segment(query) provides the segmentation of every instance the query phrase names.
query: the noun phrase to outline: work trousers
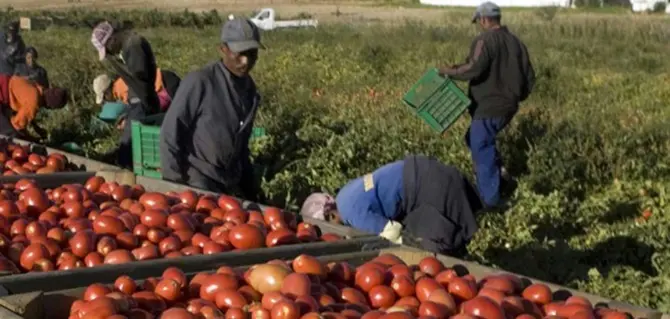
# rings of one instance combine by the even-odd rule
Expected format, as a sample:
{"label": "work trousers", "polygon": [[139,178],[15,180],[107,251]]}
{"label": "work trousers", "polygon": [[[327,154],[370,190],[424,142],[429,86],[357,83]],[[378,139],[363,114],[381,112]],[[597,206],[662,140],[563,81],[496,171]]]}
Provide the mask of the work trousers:
{"label": "work trousers", "polygon": [[133,162],[132,157],[132,140],[131,121],[134,120],[140,121],[145,118],[145,112],[141,103],[133,103],[129,105],[123,130],[119,143],[119,146],[117,156],[117,162],[120,167],[128,169],[132,169]]}
{"label": "work trousers", "polygon": [[9,106],[0,104],[0,134],[3,135],[13,137],[18,137],[21,135],[15,129],[11,122],[12,111]]}
{"label": "work trousers", "polygon": [[465,138],[471,153],[476,175],[476,182],[479,193],[484,204],[489,207],[494,207],[500,204],[501,172],[502,163],[503,163],[501,156],[496,146],[496,140],[497,134],[505,128],[511,120],[513,116],[495,118],[473,119]]}

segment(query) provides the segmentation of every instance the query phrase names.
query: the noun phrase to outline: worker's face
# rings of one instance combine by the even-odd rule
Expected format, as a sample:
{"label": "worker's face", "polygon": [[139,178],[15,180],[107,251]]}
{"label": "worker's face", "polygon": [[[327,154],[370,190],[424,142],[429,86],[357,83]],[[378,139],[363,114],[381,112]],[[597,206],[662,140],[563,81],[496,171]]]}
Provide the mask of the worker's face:
{"label": "worker's face", "polygon": [[113,91],[111,87],[111,85],[105,92],[103,96],[103,104],[105,100],[106,101],[113,101],[114,97],[113,96]]}
{"label": "worker's face", "polygon": [[248,75],[255,65],[257,61],[258,57],[258,49],[253,49],[237,53],[230,50],[224,43],[220,48],[222,59],[225,66],[235,75],[241,77]]}
{"label": "worker's face", "polygon": [[497,24],[495,21],[487,17],[483,17],[477,20],[480,27],[484,30],[488,30],[490,29]]}
{"label": "worker's face", "polygon": [[330,210],[326,212],[325,211],[324,216],[325,220],[331,223],[336,224],[342,224],[342,222],[338,211],[336,210]]}
{"label": "worker's face", "polygon": [[27,65],[32,67],[35,61],[35,60],[32,53],[27,53],[26,56],[26,63]]}

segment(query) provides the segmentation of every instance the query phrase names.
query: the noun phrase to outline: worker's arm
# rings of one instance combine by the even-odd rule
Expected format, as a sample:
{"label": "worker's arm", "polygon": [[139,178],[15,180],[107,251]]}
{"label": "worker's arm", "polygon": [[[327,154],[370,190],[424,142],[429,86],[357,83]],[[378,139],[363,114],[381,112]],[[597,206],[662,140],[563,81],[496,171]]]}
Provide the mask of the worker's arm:
{"label": "worker's arm", "polygon": [[125,65],[130,76],[129,78],[124,78],[126,84],[136,96],[139,100],[134,100],[132,94],[128,101],[130,105],[140,103],[147,114],[152,114],[159,110],[159,102],[155,90],[155,81],[156,65],[154,56],[151,47],[146,39],[139,37],[134,37],[129,45],[123,50],[122,55]]}
{"label": "worker's arm", "polygon": [[475,79],[487,71],[490,66],[491,59],[484,39],[478,37],[473,43],[469,57],[466,63],[464,64],[453,67],[444,67],[439,69],[440,74],[448,76],[453,79],[457,80],[468,81]]}
{"label": "worker's arm", "polygon": [[13,54],[12,63],[16,64],[20,64],[25,63],[26,48],[25,43],[22,37],[18,36],[17,42],[16,45],[17,49],[15,50]]}
{"label": "worker's arm", "polygon": [[522,44],[522,64],[524,72],[525,80],[525,87],[520,98],[521,101],[523,101],[529,96],[533,89],[535,85],[536,75],[529,56],[528,51],[526,46]]}
{"label": "worker's arm", "polygon": [[192,133],[193,125],[199,113],[200,105],[203,95],[203,87],[198,78],[198,73],[191,73],[184,80],[176,93],[171,105],[166,114],[161,125],[160,144],[161,172],[164,179],[179,182],[186,182],[186,178],[185,173],[187,169],[185,161],[187,156],[187,151],[186,146]]}
{"label": "worker's arm", "polygon": [[45,88],[49,88],[50,86],[47,70],[42,67],[40,67],[38,73],[38,83],[40,83]]}
{"label": "worker's arm", "polygon": [[155,91],[155,81],[153,79],[156,71],[155,66],[155,62],[152,51],[147,41],[142,38],[132,39],[133,43],[125,47],[122,53],[122,56],[129,73],[133,78],[151,86],[151,90]]}
{"label": "worker's arm", "polygon": [[35,118],[39,108],[40,93],[36,86],[31,83],[28,80],[18,77],[11,79],[9,84],[10,106],[16,113],[12,118],[11,121],[15,129],[19,131],[24,130]]}

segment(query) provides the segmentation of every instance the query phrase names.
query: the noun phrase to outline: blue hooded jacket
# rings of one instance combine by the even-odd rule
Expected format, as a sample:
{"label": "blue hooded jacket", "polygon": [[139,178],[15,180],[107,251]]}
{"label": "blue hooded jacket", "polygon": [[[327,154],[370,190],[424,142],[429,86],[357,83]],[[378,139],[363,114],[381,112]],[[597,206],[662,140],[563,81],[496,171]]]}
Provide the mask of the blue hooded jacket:
{"label": "blue hooded jacket", "polygon": [[404,160],[400,160],[381,167],[372,173],[351,181],[340,190],[336,197],[336,203],[341,218],[344,223],[358,229],[375,234],[381,233],[389,220],[393,220],[399,216],[403,193],[403,178]]}

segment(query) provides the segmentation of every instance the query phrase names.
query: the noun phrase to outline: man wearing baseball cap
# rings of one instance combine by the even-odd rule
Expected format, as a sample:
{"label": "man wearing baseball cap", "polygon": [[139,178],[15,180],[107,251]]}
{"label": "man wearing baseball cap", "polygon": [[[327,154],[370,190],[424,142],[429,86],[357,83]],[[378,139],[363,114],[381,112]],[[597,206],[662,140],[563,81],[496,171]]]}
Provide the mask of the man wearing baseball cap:
{"label": "man wearing baseball cap", "polygon": [[[97,51],[100,61],[108,61],[115,71],[124,81],[128,87],[128,105],[126,117],[131,120],[140,120],[146,116],[158,113],[160,103],[154,87],[156,79],[157,68],[155,58],[151,47],[148,41],[134,31],[115,26],[106,20],[97,24],[92,33],[91,42]],[[132,151],[130,121],[126,121],[119,145],[118,158],[118,165],[128,168],[132,166]]]}
{"label": "man wearing baseball cap", "polygon": [[250,160],[249,141],[260,100],[255,83],[249,74],[255,65],[258,58],[258,51],[261,47],[259,29],[249,20],[242,18],[234,18],[224,23],[221,33],[219,51],[221,59],[187,75],[182,81],[162,123],[160,143],[161,172],[164,179],[190,185],[194,187],[219,192],[240,193],[247,199],[253,200],[257,195],[257,188]]}
{"label": "man wearing baseball cap", "polygon": [[317,193],[310,195],[304,202],[300,212],[302,216],[348,225],[357,229],[378,235],[394,243],[416,245],[429,251],[460,257],[467,252],[466,246],[477,230],[475,215],[481,208],[481,202],[472,185],[460,171],[454,167],[442,164],[436,158],[419,155],[409,155],[403,159],[385,165],[370,173],[351,181],[341,188],[335,198],[327,194]]}
{"label": "man wearing baseball cap", "polygon": [[469,96],[472,102],[469,109],[472,119],[470,127],[466,135],[466,143],[471,151],[475,169],[478,189],[485,205],[489,208],[497,209],[502,207],[501,191],[505,183],[512,182],[503,177],[505,171],[502,166],[502,160],[496,146],[496,135],[506,127],[518,110],[519,104],[529,96],[535,83],[535,75],[526,46],[501,23],[501,10],[494,2],[483,2],[476,10],[472,18],[472,23],[478,23],[483,30],[472,42],[469,56],[464,64],[439,68],[440,74],[456,80],[469,81]]}

